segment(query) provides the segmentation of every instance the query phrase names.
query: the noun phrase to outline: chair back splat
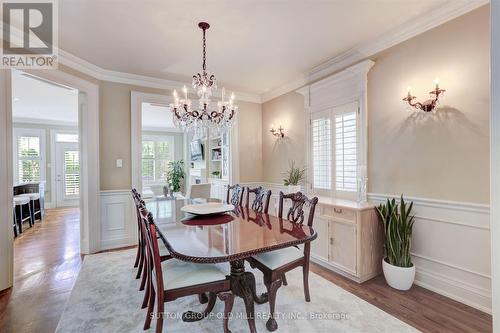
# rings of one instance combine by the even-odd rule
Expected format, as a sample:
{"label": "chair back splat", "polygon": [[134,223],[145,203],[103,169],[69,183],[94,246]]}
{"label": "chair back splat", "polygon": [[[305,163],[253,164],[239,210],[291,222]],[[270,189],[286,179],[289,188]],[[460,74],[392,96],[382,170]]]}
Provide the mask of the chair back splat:
{"label": "chair back splat", "polygon": [[[272,192],[269,190],[264,190],[260,185],[259,187],[252,189],[248,187],[246,189],[246,208],[250,208],[255,211],[261,213],[268,213],[270,197]],[[250,207],[250,200],[250,193],[254,193],[255,197]]]}
{"label": "chair back splat", "polygon": [[291,200],[292,204],[287,213],[286,218],[287,219],[296,223],[303,224],[304,220],[304,206],[309,206],[309,213],[307,223],[308,226],[312,227],[314,216],[315,208],[318,202],[318,198],[316,197],[309,199],[304,194],[300,192],[285,194],[281,191],[280,192],[279,206],[278,217],[283,219],[283,212],[284,200],[287,199]]}
{"label": "chair back splat", "polygon": [[[226,202],[235,206],[242,206],[244,188],[239,185],[240,184],[236,184],[234,185],[228,185],[227,193],[226,198]],[[231,194],[232,191],[232,196]]]}

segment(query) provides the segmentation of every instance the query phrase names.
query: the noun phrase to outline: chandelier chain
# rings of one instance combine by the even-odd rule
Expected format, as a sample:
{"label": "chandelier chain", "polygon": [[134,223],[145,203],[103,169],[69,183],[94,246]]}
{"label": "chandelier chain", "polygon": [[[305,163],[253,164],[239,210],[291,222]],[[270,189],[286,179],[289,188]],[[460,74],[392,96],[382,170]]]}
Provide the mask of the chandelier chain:
{"label": "chandelier chain", "polygon": [[202,68],[205,73],[206,70],[206,29],[203,29],[203,61]]}

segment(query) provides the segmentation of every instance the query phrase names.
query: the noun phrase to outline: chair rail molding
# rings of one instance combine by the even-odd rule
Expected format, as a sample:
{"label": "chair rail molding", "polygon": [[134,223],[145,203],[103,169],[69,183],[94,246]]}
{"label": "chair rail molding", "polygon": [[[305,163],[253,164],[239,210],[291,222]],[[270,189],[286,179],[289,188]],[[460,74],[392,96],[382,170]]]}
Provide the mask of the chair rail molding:
{"label": "chair rail molding", "polygon": [[[465,202],[450,201],[413,197],[404,197],[408,201],[413,201],[414,205],[415,222],[413,236],[412,258],[416,268],[416,276],[415,283],[423,287],[488,313],[492,313],[490,246],[490,205]],[[370,202],[377,204],[382,203],[391,198],[398,200],[399,195],[369,193],[368,198]]]}
{"label": "chair rail molding", "polygon": [[101,237],[100,249],[103,250],[118,248],[135,245],[137,238],[137,225],[134,219],[135,214],[131,194],[131,190],[126,189],[122,190],[104,190],[100,192],[101,216],[100,215]]}

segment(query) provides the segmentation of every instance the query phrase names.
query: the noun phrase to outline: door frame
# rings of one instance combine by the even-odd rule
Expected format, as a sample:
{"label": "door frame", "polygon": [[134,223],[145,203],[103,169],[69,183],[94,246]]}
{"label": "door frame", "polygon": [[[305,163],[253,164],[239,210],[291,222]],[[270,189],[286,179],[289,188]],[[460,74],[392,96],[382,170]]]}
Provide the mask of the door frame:
{"label": "door frame", "polygon": [[[67,73],[59,69],[53,70],[25,70],[31,74],[64,85],[80,90],[79,94],[86,97],[83,101],[79,97],[79,129],[81,160],[81,175],[80,218],[80,250],[82,254],[94,253],[100,250],[100,217],[99,192],[100,188],[99,163],[99,85]],[[0,69],[0,184],[4,184],[0,189],[0,221],[12,221],[12,188],[13,184],[12,155],[12,110],[11,69]],[[11,287],[13,282],[13,229],[10,223],[0,223],[0,250],[2,254],[0,258],[0,290]]]}

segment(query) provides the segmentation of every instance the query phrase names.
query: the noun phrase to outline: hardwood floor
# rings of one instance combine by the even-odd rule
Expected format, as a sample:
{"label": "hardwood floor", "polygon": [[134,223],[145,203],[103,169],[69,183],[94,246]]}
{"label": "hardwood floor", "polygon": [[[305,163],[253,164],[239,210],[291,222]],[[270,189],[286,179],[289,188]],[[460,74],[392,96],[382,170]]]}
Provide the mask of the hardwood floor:
{"label": "hardwood floor", "polygon": [[423,288],[415,285],[409,291],[403,292],[388,287],[383,276],[379,276],[362,284],[358,284],[344,277],[334,273],[316,264],[312,264],[310,270],[344,289],[424,332],[451,332],[455,333],[460,332],[468,333],[479,332],[492,332],[492,316],[485,313]]}
{"label": "hardwood floor", "polygon": [[[14,287],[0,294],[0,332],[34,332],[41,333],[54,331],[81,266],[81,257],[79,253],[79,209],[48,210],[44,222],[36,224],[34,228],[28,229],[15,241]],[[424,332],[492,332],[491,316],[467,306],[422,288],[415,286],[408,292],[400,292],[388,287],[382,276],[371,280],[360,285],[318,266],[313,264],[311,270],[350,292]]]}
{"label": "hardwood floor", "polygon": [[14,287],[0,294],[0,332],[14,332],[35,333],[54,332],[79,271],[81,263],[80,251],[79,210],[71,207],[71,209],[62,209],[48,210],[42,223],[37,221],[33,228],[26,228],[23,233],[14,241]]}

